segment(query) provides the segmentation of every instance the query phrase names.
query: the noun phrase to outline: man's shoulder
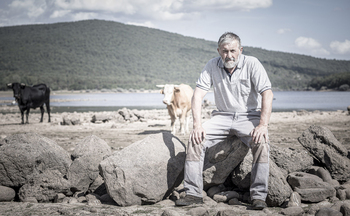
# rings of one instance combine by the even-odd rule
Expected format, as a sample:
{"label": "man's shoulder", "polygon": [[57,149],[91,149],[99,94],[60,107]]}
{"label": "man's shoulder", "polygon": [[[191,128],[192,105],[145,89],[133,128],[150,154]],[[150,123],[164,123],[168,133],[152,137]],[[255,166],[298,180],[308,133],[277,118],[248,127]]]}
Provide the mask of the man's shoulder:
{"label": "man's shoulder", "polygon": [[215,69],[220,67],[220,64],[222,64],[220,59],[222,58],[220,57],[216,57],[211,59],[207,62],[206,67],[206,69]]}
{"label": "man's shoulder", "polygon": [[217,57],[210,59],[208,62],[208,64],[211,64],[218,65],[220,61],[221,57]]}
{"label": "man's shoulder", "polygon": [[259,62],[258,58],[253,56],[246,55],[242,55],[244,56],[244,60],[246,63],[250,63]]}

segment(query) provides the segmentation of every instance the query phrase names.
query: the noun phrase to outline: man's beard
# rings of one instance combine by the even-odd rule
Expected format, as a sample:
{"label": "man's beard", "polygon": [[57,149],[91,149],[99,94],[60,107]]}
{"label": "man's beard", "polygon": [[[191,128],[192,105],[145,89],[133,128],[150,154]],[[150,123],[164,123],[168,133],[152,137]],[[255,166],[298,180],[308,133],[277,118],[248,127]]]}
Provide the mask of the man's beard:
{"label": "man's beard", "polygon": [[222,60],[224,64],[224,67],[230,69],[236,67],[239,61],[240,57],[240,54],[236,60],[234,57],[230,58],[226,58],[224,62],[223,58]]}

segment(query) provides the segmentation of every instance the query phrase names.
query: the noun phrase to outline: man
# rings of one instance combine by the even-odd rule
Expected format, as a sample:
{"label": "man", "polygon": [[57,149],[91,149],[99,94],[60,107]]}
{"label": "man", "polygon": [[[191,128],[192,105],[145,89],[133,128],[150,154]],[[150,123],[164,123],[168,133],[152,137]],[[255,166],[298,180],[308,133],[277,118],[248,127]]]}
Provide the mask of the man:
{"label": "man", "polygon": [[[253,159],[251,174],[251,178],[250,195],[253,209],[261,210],[267,206],[265,202],[268,190],[269,162],[268,123],[271,115],[273,95],[270,81],[264,68],[260,62],[254,57],[243,55],[240,38],[235,34],[229,32],[222,35],[219,40],[217,49],[220,56],[210,60],[204,68],[198,80],[192,100],[193,130],[190,135],[190,140],[187,152],[185,166],[184,186],[186,190],[186,197],[176,201],[176,206],[184,206],[202,202],[203,179],[202,175],[204,158],[206,149],[211,147],[223,141],[228,141],[230,137],[235,136],[239,137],[244,143],[252,149]],[[211,119],[206,122],[202,125],[201,120],[201,103],[204,97],[211,87],[213,87],[216,107],[217,105],[217,110],[213,111]]]}

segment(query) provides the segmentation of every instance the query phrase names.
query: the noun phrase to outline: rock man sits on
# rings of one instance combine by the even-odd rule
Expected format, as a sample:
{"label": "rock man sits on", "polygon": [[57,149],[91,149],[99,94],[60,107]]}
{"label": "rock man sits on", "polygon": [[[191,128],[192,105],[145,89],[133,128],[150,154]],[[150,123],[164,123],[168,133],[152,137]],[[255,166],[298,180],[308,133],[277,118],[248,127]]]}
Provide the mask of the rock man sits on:
{"label": "rock man sits on", "polygon": [[[251,176],[250,196],[253,209],[260,210],[266,207],[265,201],[268,193],[269,161],[269,150],[268,125],[271,114],[273,95],[271,88],[271,83],[263,66],[256,57],[248,56],[242,54],[243,49],[239,36],[230,32],[226,32],[219,38],[217,50],[220,56],[212,59],[205,66],[198,79],[192,100],[193,130],[190,135],[185,164],[184,185],[186,192],[186,196],[176,201],[176,206],[184,206],[199,203],[203,203],[202,193],[203,187],[203,165],[206,149],[211,147],[223,141],[228,141],[230,137],[236,136],[252,150],[253,158]],[[215,102],[217,109],[212,112],[211,119],[202,124],[201,121],[201,103],[204,97],[211,87],[213,87]]]}

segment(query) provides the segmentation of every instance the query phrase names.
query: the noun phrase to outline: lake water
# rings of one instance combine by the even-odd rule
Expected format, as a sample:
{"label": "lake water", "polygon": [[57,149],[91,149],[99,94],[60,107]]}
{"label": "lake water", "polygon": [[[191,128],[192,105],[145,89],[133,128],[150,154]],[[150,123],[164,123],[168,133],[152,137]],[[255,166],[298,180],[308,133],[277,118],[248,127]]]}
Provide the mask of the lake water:
{"label": "lake water", "polygon": [[[85,93],[83,94],[79,94],[51,95],[51,106],[53,112],[71,112],[75,111],[79,112],[94,111],[115,111],[124,107],[131,109],[162,109],[166,107],[162,102],[163,95],[156,93]],[[346,110],[350,103],[350,92],[324,92],[302,91],[281,91],[279,92],[274,92],[273,111],[277,112],[281,111],[304,110],[320,110],[327,111]],[[214,103],[213,93],[209,92],[205,98]],[[1,100],[13,100],[13,97],[0,97],[0,106],[1,104]]]}

